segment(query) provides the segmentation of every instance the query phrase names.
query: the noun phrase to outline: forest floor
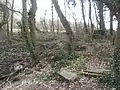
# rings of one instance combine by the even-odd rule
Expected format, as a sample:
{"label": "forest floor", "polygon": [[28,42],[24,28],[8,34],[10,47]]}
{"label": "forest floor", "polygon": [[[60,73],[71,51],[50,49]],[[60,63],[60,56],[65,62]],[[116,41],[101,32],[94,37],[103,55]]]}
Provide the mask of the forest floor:
{"label": "forest floor", "polygon": [[[66,41],[65,40],[66,38],[64,34],[58,35],[52,36],[54,35],[42,33],[37,38],[37,45],[36,49],[37,51],[37,55],[41,57],[40,58],[38,65],[35,67],[26,67],[12,76],[11,74],[16,71],[15,70],[11,68],[17,65],[23,67],[30,64],[32,60],[28,51],[25,46],[25,44],[19,37],[15,36],[14,37],[10,43],[8,40],[4,40],[0,42],[0,77],[4,77],[0,79],[0,90],[109,90],[111,89],[106,89],[104,85],[103,84],[99,82],[99,77],[95,76],[97,77],[86,75],[88,76],[82,75],[80,74],[81,70],[99,71],[100,70],[109,70],[109,66],[111,59],[112,61],[113,50],[114,50],[113,46],[109,40],[97,39],[96,40],[88,37],[87,38],[83,36],[80,37],[80,40],[76,41],[75,48],[77,56],[78,55],[77,59],[70,61],[70,65],[63,67],[68,69],[72,72],[77,73],[78,75],[77,79],[73,81],[69,81],[65,79],[58,79],[56,74],[55,76],[51,74],[56,67],[59,67],[60,63],[64,63],[59,60],[57,61],[61,62],[57,64],[58,66],[54,66],[55,68],[52,67],[52,65],[57,63],[54,63],[54,59],[56,55],[57,52],[60,52],[60,50],[64,50],[66,48],[65,45]],[[69,59],[67,58],[60,58],[62,52],[57,54],[58,59]],[[41,66],[42,63],[42,68]]]}

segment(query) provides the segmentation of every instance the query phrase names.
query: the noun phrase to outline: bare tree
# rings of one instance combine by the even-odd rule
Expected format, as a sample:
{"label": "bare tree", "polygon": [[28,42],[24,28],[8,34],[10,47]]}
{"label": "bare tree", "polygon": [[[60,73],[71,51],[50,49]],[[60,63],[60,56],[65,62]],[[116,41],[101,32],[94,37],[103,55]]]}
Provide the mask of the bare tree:
{"label": "bare tree", "polygon": [[36,0],[31,0],[31,7],[28,13],[28,17],[29,15],[28,20],[30,30],[30,34],[33,46],[35,47],[35,40],[36,42],[35,38],[36,40],[35,33],[36,27],[35,22],[36,24],[35,17],[36,12],[37,8],[37,5]]}
{"label": "bare tree", "polygon": [[57,29],[57,33],[61,32],[60,31],[59,28],[60,30],[59,19],[58,17],[57,20],[57,27],[56,25]]}
{"label": "bare tree", "polygon": [[8,22],[9,12],[9,10],[5,7],[7,7],[6,4],[5,4],[0,1],[0,12],[1,16],[0,20],[1,18],[0,23],[0,40],[1,40],[5,39],[7,35],[6,34],[6,26]]}
{"label": "bare tree", "polygon": [[0,29],[6,24],[7,24],[9,16],[9,11],[6,7],[6,5],[4,5],[4,4],[0,2],[0,11],[3,12],[3,17],[1,22],[0,23]]}
{"label": "bare tree", "polygon": [[[10,33],[9,32],[9,21],[7,23],[7,35],[9,38]],[[8,1],[9,0],[6,0],[6,8],[7,10]],[[9,19],[9,17],[7,18]]]}
{"label": "bare tree", "polygon": [[114,11],[110,10],[110,34],[113,35],[113,12]]}
{"label": "bare tree", "polygon": [[[29,28],[28,25],[29,27],[28,23],[28,19],[27,14],[28,16],[27,11],[26,0],[22,0],[22,6],[23,10],[22,19],[22,27],[23,31],[22,32],[26,42],[26,45],[28,49],[30,52],[31,56],[33,59],[33,65],[35,65],[37,61],[37,58],[35,50],[33,43],[32,41],[31,43],[31,37],[30,39],[29,30],[28,32]],[[34,21],[30,23],[32,23],[33,26]],[[35,27],[30,27],[30,29],[33,28]],[[33,10],[34,10],[34,9],[33,8]]]}
{"label": "bare tree", "polygon": [[74,20],[75,29],[74,30],[76,31],[77,39],[79,39],[79,36],[80,32],[78,28],[78,25],[76,17],[75,12],[72,12],[70,6],[69,7],[70,3],[71,2],[72,2],[72,6],[75,10],[76,3],[77,2],[73,1],[68,0],[67,3],[68,9],[71,11],[72,15],[72,16]]}
{"label": "bare tree", "polygon": [[91,0],[87,0],[89,1],[89,18],[91,25],[92,33],[93,31],[93,27],[94,29],[91,16],[92,9],[91,8]]}
{"label": "bare tree", "polygon": [[[99,13],[98,11],[99,17],[100,31],[101,29],[104,33],[105,29],[105,26],[103,13],[103,8],[104,6],[102,2],[101,3],[102,0],[98,1],[97,2],[97,6]],[[104,34],[103,32],[102,34]]]}
{"label": "bare tree", "polygon": [[52,32],[54,32],[54,12],[53,7],[54,9],[53,4],[52,2],[51,6],[52,16]]}
{"label": "bare tree", "polygon": [[69,23],[66,18],[63,14],[58,4],[58,0],[52,0],[52,4],[53,3],[57,13],[60,19],[60,20],[66,31],[67,37],[68,35],[69,43],[69,52],[70,54],[74,52],[74,44],[73,46],[74,42],[73,44],[74,38],[74,36],[71,28]]}
{"label": "bare tree", "polygon": [[84,24],[85,31],[88,32],[88,30],[85,18],[84,7],[84,6],[83,2],[84,4],[83,0],[80,0],[81,3],[82,13]]}
{"label": "bare tree", "polygon": [[47,10],[46,9],[44,14],[43,25],[45,26],[43,26],[46,32],[48,32],[48,29],[46,19]]}
{"label": "bare tree", "polygon": [[48,32],[48,28],[47,23],[44,15],[44,18],[40,18],[40,23],[42,27],[43,30],[45,30],[45,32]]}
{"label": "bare tree", "polygon": [[13,12],[14,4],[14,0],[12,0],[12,4],[11,11],[12,9],[11,14],[11,37],[13,34],[13,20],[14,10]]}
{"label": "bare tree", "polygon": [[99,23],[97,14],[95,2],[93,6],[94,7],[96,20],[97,24],[97,31],[98,29]]}
{"label": "bare tree", "polygon": [[66,9],[66,0],[64,0],[64,4],[65,16],[66,18],[66,12],[67,14]]}

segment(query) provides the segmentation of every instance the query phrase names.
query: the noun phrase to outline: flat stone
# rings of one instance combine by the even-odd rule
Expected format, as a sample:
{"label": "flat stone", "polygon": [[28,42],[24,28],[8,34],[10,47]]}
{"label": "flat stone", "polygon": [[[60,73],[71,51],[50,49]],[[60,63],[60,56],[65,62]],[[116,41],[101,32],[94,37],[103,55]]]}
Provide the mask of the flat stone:
{"label": "flat stone", "polygon": [[78,77],[77,74],[64,69],[61,69],[59,73],[59,75],[60,75],[66,79],[72,81],[73,81]]}

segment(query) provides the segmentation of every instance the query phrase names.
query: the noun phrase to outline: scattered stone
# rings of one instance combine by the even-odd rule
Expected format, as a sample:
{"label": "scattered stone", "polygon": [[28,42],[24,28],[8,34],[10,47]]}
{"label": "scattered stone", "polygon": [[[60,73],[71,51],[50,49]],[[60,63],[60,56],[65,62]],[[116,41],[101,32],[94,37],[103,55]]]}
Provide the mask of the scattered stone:
{"label": "scattered stone", "polygon": [[61,69],[59,73],[59,75],[63,76],[64,78],[70,81],[73,81],[78,77],[77,74],[64,69]]}

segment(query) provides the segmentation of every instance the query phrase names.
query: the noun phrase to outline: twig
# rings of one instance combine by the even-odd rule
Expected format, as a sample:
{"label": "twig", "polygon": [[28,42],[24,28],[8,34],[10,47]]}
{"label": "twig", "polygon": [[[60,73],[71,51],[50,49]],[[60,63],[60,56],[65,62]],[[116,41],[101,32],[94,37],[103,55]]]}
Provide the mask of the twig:
{"label": "twig", "polygon": [[4,84],[5,86],[5,82],[6,83],[9,81],[10,77],[8,77],[7,80],[4,81],[0,86],[1,88]]}

